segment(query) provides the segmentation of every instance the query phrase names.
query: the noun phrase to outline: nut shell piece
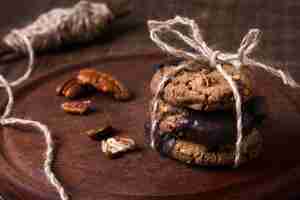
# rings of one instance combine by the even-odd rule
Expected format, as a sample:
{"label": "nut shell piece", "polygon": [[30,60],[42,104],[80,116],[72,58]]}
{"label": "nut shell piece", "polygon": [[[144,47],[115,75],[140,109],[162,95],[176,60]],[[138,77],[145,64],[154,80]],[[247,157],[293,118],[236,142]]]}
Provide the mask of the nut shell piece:
{"label": "nut shell piece", "polygon": [[127,137],[123,137],[117,136],[116,137],[112,137],[102,141],[102,143],[101,147],[103,152],[107,157],[111,158],[115,158],[121,156],[123,153],[134,150],[136,148],[136,144],[134,140]]}
{"label": "nut shell piece", "polygon": [[91,129],[85,132],[85,134],[91,138],[91,139],[96,140],[100,140],[104,139],[112,134],[113,130],[112,126],[108,125],[106,125],[104,126],[99,128],[93,129]]}

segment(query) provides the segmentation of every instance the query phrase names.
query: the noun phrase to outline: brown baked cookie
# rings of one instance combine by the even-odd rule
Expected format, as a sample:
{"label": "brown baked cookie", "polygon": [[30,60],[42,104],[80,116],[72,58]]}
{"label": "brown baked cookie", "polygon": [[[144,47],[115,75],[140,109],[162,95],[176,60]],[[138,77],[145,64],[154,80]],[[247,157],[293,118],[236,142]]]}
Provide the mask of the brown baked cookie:
{"label": "brown baked cookie", "polygon": [[[170,138],[170,139],[163,142],[161,148],[163,154],[169,157],[189,164],[205,166],[230,166],[234,165],[235,155],[235,145],[231,144],[225,145],[214,151],[209,151],[208,148],[201,144],[199,144],[189,141],[182,140],[174,138]],[[262,150],[262,137],[256,129],[252,129],[254,130],[248,135],[244,137],[242,149],[241,154],[241,164],[251,160],[259,156],[259,155]]]}
{"label": "brown baked cookie", "polygon": [[[163,100],[175,106],[186,107],[196,110],[205,111],[211,111],[228,109],[234,107],[234,101],[232,89],[228,83],[218,71],[217,69],[203,66],[199,63],[188,61],[190,66],[189,69],[184,70],[176,74],[174,78],[167,83],[162,95]],[[236,82],[238,86],[243,102],[247,101],[251,97],[253,96],[253,91],[249,70],[247,67],[243,67],[239,70],[236,70],[233,66],[225,64],[223,67],[227,73],[231,75]],[[162,77],[175,71],[175,66],[164,66],[158,70],[153,77],[151,83],[151,93],[155,93],[159,84],[162,79]]]}
{"label": "brown baked cookie", "polygon": [[[186,108],[181,108],[173,106],[162,101],[159,101],[158,112],[160,116],[160,120],[157,132],[155,133],[158,142],[160,140],[159,136],[166,134],[174,136],[181,139],[204,145],[210,150],[225,144],[232,143],[236,140],[236,121],[235,112],[225,111],[203,112],[198,111]],[[263,97],[255,97],[243,104],[243,134],[246,135],[252,132],[253,128],[259,128],[266,115],[265,105]]]}

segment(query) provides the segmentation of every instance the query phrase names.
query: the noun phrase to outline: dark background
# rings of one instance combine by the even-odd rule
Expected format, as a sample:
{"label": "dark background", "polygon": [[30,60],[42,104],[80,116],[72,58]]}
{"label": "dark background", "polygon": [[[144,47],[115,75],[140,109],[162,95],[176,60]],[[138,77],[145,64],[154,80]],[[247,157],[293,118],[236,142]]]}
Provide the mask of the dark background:
{"label": "dark background", "polygon": [[[263,33],[263,39],[257,55],[268,62],[289,66],[292,72],[296,71],[297,65],[299,61],[298,51],[300,43],[299,39],[300,29],[300,19],[299,15],[300,3],[296,0],[275,1],[269,0],[253,0],[249,1],[243,0],[189,0],[185,1],[171,0],[153,0],[149,1],[139,0],[132,0],[133,13],[127,19],[122,21],[123,29],[130,33],[124,34],[119,34],[117,38],[111,43],[101,48],[105,53],[129,51],[134,52],[156,48],[149,39],[145,22],[149,19],[167,19],[179,15],[195,18],[200,25],[204,35],[209,44],[214,46],[219,49],[234,51],[238,48],[241,38],[250,28],[260,28]],[[0,19],[0,25],[2,32],[10,28],[26,24],[35,18],[41,13],[54,7],[72,5],[76,0],[32,0],[24,1],[12,0],[6,1],[1,2]]]}
{"label": "dark background", "polygon": [[[45,53],[39,56],[36,65],[43,67],[37,68],[33,76],[34,77],[56,66],[63,64],[72,64],[107,56],[112,55],[135,54],[141,52],[154,52],[159,50],[149,39],[146,23],[147,19],[167,19],[179,15],[194,18],[199,24],[203,32],[205,38],[210,45],[217,49],[232,51],[236,51],[243,35],[247,32],[249,28],[260,28],[264,34],[259,48],[253,56],[266,63],[283,68],[288,68],[295,79],[300,81],[300,58],[299,54],[300,46],[300,1],[296,0],[284,0],[280,1],[268,0],[173,0],[132,0],[132,14],[124,19],[114,24],[113,33],[104,40],[98,40],[90,44],[72,47],[49,53]],[[0,8],[0,31],[3,36],[10,28],[22,26],[34,19],[40,14],[54,7],[71,5],[77,1],[71,0],[28,0],[24,1],[16,0],[2,0]],[[12,63],[0,69],[6,76],[12,79],[21,74],[24,70],[24,60],[16,63]],[[18,195],[18,187],[12,184],[0,177],[0,192],[4,191],[7,197],[23,199],[22,195]],[[289,91],[292,99],[297,103],[299,95],[299,91]],[[300,198],[296,193],[292,193],[286,192],[285,195],[292,199]],[[292,173],[299,174],[299,169]],[[287,127],[287,129],[298,128],[299,127]],[[295,156],[298,156],[298,152],[295,152]],[[283,191],[289,191],[284,188]]]}

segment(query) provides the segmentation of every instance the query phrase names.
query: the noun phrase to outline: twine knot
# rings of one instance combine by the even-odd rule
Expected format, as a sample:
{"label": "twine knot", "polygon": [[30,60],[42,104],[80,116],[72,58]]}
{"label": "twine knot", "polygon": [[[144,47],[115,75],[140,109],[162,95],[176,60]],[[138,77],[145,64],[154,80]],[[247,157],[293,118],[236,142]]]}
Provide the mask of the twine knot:
{"label": "twine knot", "polygon": [[216,50],[216,52],[215,50],[209,58],[209,63],[210,67],[216,67],[217,63],[218,56],[221,52],[218,50]]}
{"label": "twine knot", "polygon": [[[192,60],[199,61],[203,63],[208,63],[210,67],[217,69],[228,83],[232,89],[235,101],[236,115],[237,120],[236,124],[237,128],[237,135],[235,157],[235,161],[234,165],[235,167],[239,166],[241,158],[241,151],[243,135],[242,132],[243,127],[242,120],[241,98],[236,84],[232,77],[222,68],[223,64],[230,64],[238,70],[243,66],[248,66],[259,67],[276,76],[282,79],[283,83],[291,87],[295,88],[300,86],[288,73],[256,61],[248,57],[257,46],[260,40],[260,29],[250,29],[243,39],[238,50],[235,54],[223,52],[209,48],[202,36],[199,28],[195,21],[184,17],[176,16],[176,18],[165,21],[159,21],[149,20],[148,24],[150,31],[150,37],[154,43],[164,51],[176,57]],[[161,81],[153,99],[153,103],[151,117],[152,126],[151,127],[151,143],[153,147],[155,137],[154,135],[158,126],[159,119],[157,115],[158,105],[157,101],[160,97],[161,92],[164,88],[169,80],[179,72],[187,68],[186,64],[183,64],[176,67],[174,75],[167,75]],[[173,34],[194,50],[195,51],[189,51],[174,47],[161,39],[160,34],[165,32],[168,32]],[[188,29],[187,33],[183,33],[174,26],[179,24],[184,26]]]}

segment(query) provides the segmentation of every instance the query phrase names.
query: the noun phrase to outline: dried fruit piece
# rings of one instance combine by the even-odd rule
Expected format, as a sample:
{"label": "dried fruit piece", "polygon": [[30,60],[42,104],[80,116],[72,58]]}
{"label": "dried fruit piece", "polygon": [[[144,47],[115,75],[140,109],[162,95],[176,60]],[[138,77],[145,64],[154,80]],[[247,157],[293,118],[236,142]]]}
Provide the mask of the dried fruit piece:
{"label": "dried fruit piece", "polygon": [[107,140],[102,141],[102,150],[104,154],[110,158],[115,158],[122,155],[124,153],[135,149],[136,148],[136,144],[134,140],[126,137],[115,136],[117,137],[112,137],[107,139]]}
{"label": "dried fruit piece", "polygon": [[85,93],[88,89],[87,87],[80,84],[78,82],[76,78],[73,78],[66,81],[57,87],[56,90],[57,95],[61,95],[70,98],[76,98],[80,96]]}
{"label": "dried fruit piece", "polygon": [[106,93],[111,93],[114,97],[115,99],[120,100],[127,100],[131,97],[131,93],[129,91],[121,82],[111,75],[103,72],[98,71],[94,69],[82,69],[84,70],[80,70],[79,74],[77,77],[78,81],[82,84],[87,85],[91,85],[97,89],[99,91]]}
{"label": "dried fruit piece", "polygon": [[91,101],[87,100],[88,101],[74,101],[66,102],[62,104],[62,108],[65,112],[75,114],[83,114],[89,111],[90,109]]}
{"label": "dried fruit piece", "polygon": [[105,125],[105,126],[95,129],[91,129],[85,132],[85,134],[89,136],[91,139],[96,140],[101,140],[108,136],[112,134],[113,130],[112,126],[108,125]]}

